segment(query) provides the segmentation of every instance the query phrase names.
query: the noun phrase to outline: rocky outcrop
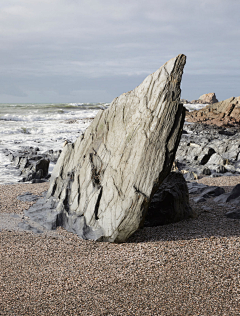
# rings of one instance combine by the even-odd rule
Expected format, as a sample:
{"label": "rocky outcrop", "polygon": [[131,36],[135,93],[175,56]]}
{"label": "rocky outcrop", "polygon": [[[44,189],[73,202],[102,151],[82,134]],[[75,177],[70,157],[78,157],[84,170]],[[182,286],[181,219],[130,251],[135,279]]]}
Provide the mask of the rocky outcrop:
{"label": "rocky outcrop", "polygon": [[179,103],[180,97],[180,83],[186,59],[185,55],[180,55],[170,60],[154,73],[148,76],[137,88],[114,99],[109,108],[103,111],[99,111],[92,123],[87,129],[84,135],[80,136],[74,144],[68,144],[64,147],[51,176],[50,187],[45,200],[39,200],[35,206],[26,212],[28,216],[51,228],[61,225],[68,230],[78,234],[81,238],[115,242],[123,242],[143,224],[152,197],[170,171],[180,139],[185,115],[183,105]]}
{"label": "rocky outcrop", "polygon": [[150,227],[168,224],[180,221],[191,217],[195,217],[195,213],[189,204],[189,197],[187,184],[182,174],[181,173],[171,172],[167,178],[163,182],[156,193],[153,197],[147,214],[145,220],[144,226]]}
{"label": "rocky outcrop", "polygon": [[27,182],[31,181],[33,183],[43,182],[48,181],[50,176],[48,172],[49,166],[50,161],[55,163],[60,155],[61,150],[55,150],[57,151],[49,150],[46,152],[42,153],[38,147],[21,146],[21,149],[13,151],[13,150],[4,149],[3,152],[9,158],[15,168],[19,169],[19,174],[22,178],[21,182]]}
{"label": "rocky outcrop", "polygon": [[186,104],[210,104],[217,103],[218,101],[216,97],[215,93],[210,93],[206,94],[203,94],[203,95],[198,98],[200,99],[189,101],[185,99],[180,99],[181,103]]}
{"label": "rocky outcrop", "polygon": [[208,105],[202,109],[193,111],[187,113],[186,118],[187,122],[198,122],[207,124],[211,124],[219,126],[240,126],[240,97],[233,97],[226,100],[216,103]]}
{"label": "rocky outcrop", "polygon": [[218,101],[216,97],[215,93],[207,93],[209,94],[204,94],[198,98],[200,99],[199,100],[203,102],[205,104],[213,104],[218,102]]}
{"label": "rocky outcrop", "polygon": [[185,123],[184,130],[176,155],[176,160],[173,166],[175,171],[180,171],[183,173],[186,180],[192,180],[200,178],[203,176],[210,176],[212,177],[224,175],[239,175],[240,171],[240,133],[239,128],[228,128],[218,127],[214,125],[196,124],[191,124]]}

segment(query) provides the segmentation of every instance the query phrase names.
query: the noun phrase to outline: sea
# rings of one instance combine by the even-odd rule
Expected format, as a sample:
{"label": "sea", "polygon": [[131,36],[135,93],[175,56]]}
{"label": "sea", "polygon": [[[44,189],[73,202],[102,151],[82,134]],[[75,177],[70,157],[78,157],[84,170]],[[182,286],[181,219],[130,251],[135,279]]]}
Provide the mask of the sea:
{"label": "sea", "polygon": [[[104,110],[111,104],[107,103],[66,103],[58,104],[54,103],[44,104],[35,103],[23,104],[0,104],[0,184],[11,184],[19,182],[21,178],[7,156],[2,152],[6,148],[10,150],[15,151],[27,146],[33,148],[38,147],[41,153],[51,149],[56,150],[62,149],[64,142],[66,141],[74,142],[85,130],[89,125],[99,110]],[[206,105],[200,104],[184,104],[190,111],[204,107]],[[51,163],[49,169],[50,174],[55,165]]]}

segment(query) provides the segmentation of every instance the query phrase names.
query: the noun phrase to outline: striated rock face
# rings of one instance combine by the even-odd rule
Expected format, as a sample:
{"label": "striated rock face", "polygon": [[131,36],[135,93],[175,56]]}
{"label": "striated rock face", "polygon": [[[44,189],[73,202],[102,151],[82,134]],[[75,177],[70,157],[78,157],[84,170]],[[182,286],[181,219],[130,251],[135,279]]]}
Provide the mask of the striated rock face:
{"label": "striated rock face", "polygon": [[204,104],[211,104],[216,103],[219,101],[216,98],[216,97],[215,93],[207,93],[209,94],[205,94],[199,97],[199,101],[200,99],[203,103]]}
{"label": "striated rock face", "polygon": [[99,112],[84,134],[73,144],[67,144],[64,148],[53,171],[50,183],[50,187],[45,200],[41,200],[26,212],[29,217],[40,222],[46,227],[52,229],[60,225],[68,230],[78,234],[81,238],[114,242],[123,242],[143,224],[151,198],[170,171],[181,136],[185,113],[183,105],[179,103],[181,90],[180,85],[186,58],[183,54],[170,60],[154,73],[150,75],[135,89],[113,100],[109,108]]}
{"label": "striated rock face", "polygon": [[213,124],[219,126],[239,126],[240,122],[240,97],[233,97],[226,100],[216,103],[207,106],[200,110],[196,111],[188,112],[185,119],[189,122],[203,122],[206,124]]}

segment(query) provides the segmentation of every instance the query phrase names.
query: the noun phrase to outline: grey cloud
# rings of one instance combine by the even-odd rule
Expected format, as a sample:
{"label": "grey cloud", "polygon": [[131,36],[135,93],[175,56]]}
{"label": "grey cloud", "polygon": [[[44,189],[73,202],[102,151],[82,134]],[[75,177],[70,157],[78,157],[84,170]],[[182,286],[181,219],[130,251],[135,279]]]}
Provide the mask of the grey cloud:
{"label": "grey cloud", "polygon": [[39,102],[29,98],[46,98],[46,102],[55,100],[63,96],[80,99],[71,101],[81,102],[81,98],[97,99],[105,96],[109,101],[122,92],[132,89],[138,81],[161,66],[166,61],[180,53],[187,54],[187,62],[183,79],[182,94],[186,98],[193,99],[207,92],[221,92],[222,98],[239,95],[239,75],[240,22],[238,17],[240,6],[239,1],[212,0],[208,1],[202,0],[197,3],[191,0],[150,0],[146,1],[106,0],[85,0],[81,1],[69,0],[48,1],[44,0],[31,0],[13,1],[2,0],[0,6],[0,34],[1,38],[0,57],[0,68],[2,76],[12,83],[1,87],[0,100],[6,99],[6,95],[18,95],[22,101]]}

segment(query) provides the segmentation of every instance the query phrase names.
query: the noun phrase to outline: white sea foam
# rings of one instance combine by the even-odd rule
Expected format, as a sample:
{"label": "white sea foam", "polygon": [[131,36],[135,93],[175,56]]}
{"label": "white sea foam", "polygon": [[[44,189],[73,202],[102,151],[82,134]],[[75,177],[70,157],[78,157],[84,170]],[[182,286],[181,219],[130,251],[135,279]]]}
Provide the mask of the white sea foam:
{"label": "white sea foam", "polygon": [[190,112],[195,110],[199,110],[203,108],[209,104],[184,104],[184,105]]}
{"label": "white sea foam", "polygon": [[[13,104],[7,105],[0,104],[0,184],[7,183],[16,183],[20,178],[13,173],[14,169],[9,160],[3,153],[3,150],[7,148],[14,151],[19,149],[23,146],[39,147],[41,153],[50,149],[57,150],[61,149],[65,140],[74,142],[79,135],[84,132],[87,127],[91,122],[90,118],[93,118],[102,106],[102,104],[89,104],[89,110],[85,103],[84,108],[80,107],[83,103],[69,104],[56,105],[21,104]],[[53,167],[51,163],[50,172]]]}

